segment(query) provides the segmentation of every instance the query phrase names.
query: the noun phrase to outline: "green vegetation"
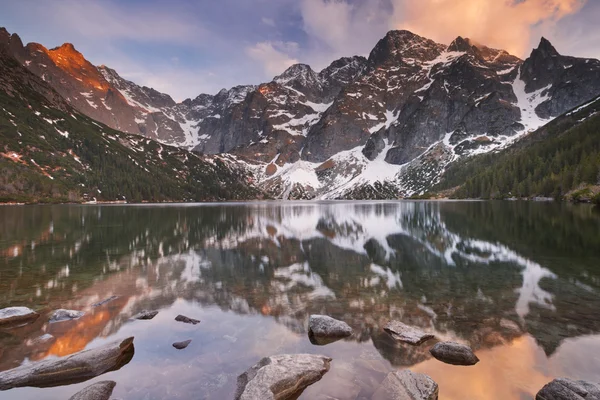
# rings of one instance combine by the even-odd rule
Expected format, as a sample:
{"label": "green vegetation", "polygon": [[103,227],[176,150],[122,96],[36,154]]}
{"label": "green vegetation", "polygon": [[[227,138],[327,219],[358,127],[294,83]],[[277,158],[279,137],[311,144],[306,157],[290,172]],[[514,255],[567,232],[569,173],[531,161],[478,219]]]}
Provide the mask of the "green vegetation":
{"label": "green vegetation", "polygon": [[111,201],[125,199],[132,202],[239,200],[259,198],[262,194],[248,183],[252,177],[218,157],[206,157],[177,148],[163,145],[143,137],[115,131],[76,112],[58,95],[14,60],[0,53],[0,202],[65,202],[92,199]]}
{"label": "green vegetation", "polygon": [[452,197],[463,198],[481,198],[488,199],[546,197],[561,199],[565,198],[575,201],[598,201],[596,185],[600,184],[600,103],[600,99],[582,109],[568,113],[530,135],[510,148],[500,152],[473,157],[451,166],[446,172],[442,181],[434,190],[439,191],[457,187]]}

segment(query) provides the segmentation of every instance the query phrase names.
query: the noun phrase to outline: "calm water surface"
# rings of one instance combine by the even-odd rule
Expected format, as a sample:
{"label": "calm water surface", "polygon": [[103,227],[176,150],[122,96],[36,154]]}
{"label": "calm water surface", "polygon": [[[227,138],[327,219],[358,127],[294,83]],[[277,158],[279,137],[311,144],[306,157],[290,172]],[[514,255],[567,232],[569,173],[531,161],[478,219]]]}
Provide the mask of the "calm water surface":
{"label": "calm water surface", "polygon": [[[83,383],[53,388],[21,388],[0,393],[0,399],[65,399],[92,382],[109,379],[118,382],[112,397],[130,400],[176,398],[231,399],[237,376],[264,356],[283,353],[320,353],[333,358],[331,371],[302,394],[301,399],[369,399],[389,371],[406,368],[428,374],[440,385],[440,399],[530,399],[546,383],[558,375],[600,382],[600,211],[591,207],[544,203],[498,202],[340,202],[332,203],[261,203],[214,205],[126,206],[48,206],[0,207],[0,307],[27,306],[43,314],[35,323],[13,330],[0,330],[0,371],[46,358],[63,356],[121,338],[135,336],[135,356],[122,368]],[[438,337],[470,344],[481,361],[473,368],[445,365],[429,356],[430,342],[418,348],[397,344],[381,329],[389,319],[398,319],[434,332]],[[350,338],[325,346],[312,346],[306,334],[308,316],[313,313],[327,314],[350,323],[356,333]],[[48,324],[48,313],[58,308],[87,310],[81,320]],[[142,309],[159,309],[159,315],[149,322],[129,319]],[[196,327],[173,321],[177,313],[203,320]],[[34,344],[34,340],[46,332],[57,338],[52,343]],[[172,342],[193,339],[187,350],[174,350]],[[98,308],[90,305],[111,296],[119,297]]]}

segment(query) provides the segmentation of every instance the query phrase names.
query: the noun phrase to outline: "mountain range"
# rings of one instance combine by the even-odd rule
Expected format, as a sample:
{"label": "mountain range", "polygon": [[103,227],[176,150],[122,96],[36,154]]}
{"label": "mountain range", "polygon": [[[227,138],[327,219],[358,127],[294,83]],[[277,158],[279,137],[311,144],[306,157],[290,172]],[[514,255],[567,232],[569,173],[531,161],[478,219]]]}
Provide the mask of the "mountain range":
{"label": "mountain range", "polygon": [[124,79],[113,68],[93,65],[69,43],[50,50],[37,43],[23,44],[18,36],[0,28],[0,48],[39,81],[40,91],[60,97],[63,109],[72,109],[116,131],[145,137],[155,143],[194,152],[195,157],[219,157],[232,171],[243,172],[248,189],[264,196],[287,199],[373,199],[406,197],[430,190],[442,181],[450,166],[476,155],[505,149],[562,114],[590,101],[600,94],[600,60],[562,56],[544,37],[526,60],[459,36],[447,46],[407,31],[390,31],[375,46],[367,57],[356,56],[337,59],[319,73],[306,64],[293,65],[270,82],[224,89],[215,95],[204,94],[177,103],[168,95]]}

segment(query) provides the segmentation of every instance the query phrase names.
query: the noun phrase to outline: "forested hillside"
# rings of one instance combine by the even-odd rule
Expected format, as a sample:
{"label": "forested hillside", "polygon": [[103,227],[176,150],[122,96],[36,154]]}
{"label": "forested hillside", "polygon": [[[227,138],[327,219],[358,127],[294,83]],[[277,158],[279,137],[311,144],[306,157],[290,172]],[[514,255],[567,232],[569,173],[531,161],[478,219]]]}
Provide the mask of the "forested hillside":
{"label": "forested hillside", "polygon": [[452,166],[447,170],[440,184],[436,186],[435,191],[450,191],[452,197],[463,198],[528,198],[538,196],[561,199],[566,198],[576,201],[591,201],[600,202],[600,127],[600,98],[569,112],[536,131],[506,150],[474,157]]}
{"label": "forested hillside", "polygon": [[55,92],[11,57],[0,50],[0,202],[52,202],[81,201],[87,199],[141,201],[196,201],[253,199],[261,196],[260,192],[251,185],[252,177],[223,158],[216,156],[205,157],[174,147],[162,145],[150,139],[113,130],[75,111]]}

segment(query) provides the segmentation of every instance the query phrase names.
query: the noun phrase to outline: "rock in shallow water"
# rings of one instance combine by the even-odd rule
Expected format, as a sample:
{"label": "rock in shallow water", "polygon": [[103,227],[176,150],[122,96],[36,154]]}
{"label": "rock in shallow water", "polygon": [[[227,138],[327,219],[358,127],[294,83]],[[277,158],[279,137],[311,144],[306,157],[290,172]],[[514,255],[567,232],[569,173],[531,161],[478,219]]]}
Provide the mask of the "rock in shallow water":
{"label": "rock in shallow water", "polygon": [[388,333],[395,339],[402,342],[407,343],[414,345],[419,345],[423,343],[428,340],[432,339],[436,336],[425,332],[418,328],[410,326],[398,321],[390,321],[383,329]]}
{"label": "rock in shallow water", "polygon": [[53,323],[54,322],[58,322],[68,320],[72,320],[77,319],[81,317],[86,313],[82,311],[81,311],[61,309],[57,309],[51,316],[49,322]]}
{"label": "rock in shallow water", "polygon": [[112,394],[113,390],[117,383],[113,381],[100,381],[85,388],[68,399],[71,400],[108,400]]}
{"label": "rock in shallow water", "polygon": [[536,400],[600,400],[600,385],[596,383],[592,383],[580,380],[576,381],[565,378],[557,378],[543,387],[536,395]]}
{"label": "rock in shallow water", "polygon": [[278,355],[264,358],[237,378],[236,400],[269,400],[273,399],[282,400],[295,398],[308,386],[320,380],[330,367],[331,358],[322,355],[302,354],[294,354],[290,355]]}
{"label": "rock in shallow water", "polygon": [[117,370],[128,363],[134,355],[133,337],[113,342],[97,348],[86,350],[58,359],[49,359],[33,363],[22,365],[16,368],[0,373],[0,390],[7,390],[12,388],[29,386],[36,387],[50,387],[71,384],[85,381],[107,372]]}
{"label": "rock in shallow water", "polygon": [[353,330],[347,323],[340,321],[328,316],[320,315],[311,315],[309,319],[309,330],[308,332],[311,343],[321,345],[331,343],[342,338],[352,335]]}
{"label": "rock in shallow water", "polygon": [[407,370],[390,372],[374,394],[371,400],[437,400],[439,389],[437,383],[432,380],[428,375],[417,373]]}
{"label": "rock in shallow water", "polygon": [[178,315],[175,319],[177,321],[186,323],[191,324],[197,324],[201,322],[200,320],[193,319],[182,315]]}
{"label": "rock in shallow water", "polygon": [[98,307],[110,302],[118,298],[119,296],[114,295],[99,302],[92,304],[92,307]]}
{"label": "rock in shallow water", "polygon": [[449,364],[456,365],[468,366],[476,364],[479,360],[470,347],[466,346],[466,345],[453,342],[438,342],[430,349],[430,353],[438,360]]}
{"label": "rock in shallow water", "polygon": [[180,342],[176,342],[172,344],[172,346],[179,350],[184,349],[190,344],[192,340],[190,340],[192,339]]}
{"label": "rock in shallow water", "polygon": [[38,318],[39,314],[30,309],[26,307],[9,307],[0,310],[0,326],[26,323],[31,322]]}
{"label": "rock in shallow water", "polygon": [[142,310],[142,311],[138,313],[132,317],[133,319],[144,320],[149,320],[154,318],[158,313],[158,311],[156,311]]}

